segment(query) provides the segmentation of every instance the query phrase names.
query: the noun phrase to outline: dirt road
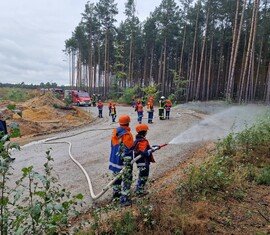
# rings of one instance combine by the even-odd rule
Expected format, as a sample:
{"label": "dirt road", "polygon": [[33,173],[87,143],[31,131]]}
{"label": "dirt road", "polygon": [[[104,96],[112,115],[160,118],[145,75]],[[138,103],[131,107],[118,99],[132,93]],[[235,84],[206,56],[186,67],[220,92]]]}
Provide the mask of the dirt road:
{"label": "dirt road", "polygon": [[[154,116],[154,123],[150,125],[150,130],[147,136],[151,144],[155,144],[172,143],[154,154],[157,163],[151,165],[150,179],[153,180],[160,176],[183,160],[188,153],[201,145],[203,140],[207,140],[208,133],[216,133],[208,138],[214,140],[228,132],[236,122],[236,117],[238,117],[243,127],[245,118],[249,124],[254,120],[254,117],[262,113],[267,108],[263,106],[238,106],[233,109],[224,103],[213,103],[192,103],[188,105],[181,105],[173,108],[171,114],[171,120],[159,120],[157,116],[157,107]],[[111,177],[108,167],[108,161],[110,150],[110,140],[112,128],[119,126],[112,123],[106,107],[104,109],[104,118],[97,119],[91,124],[85,127],[71,131],[65,132],[55,135],[64,137],[76,134],[75,136],[65,138],[65,140],[72,142],[72,152],[74,157],[81,163],[88,173],[93,182],[95,192],[98,193],[109,181]],[[59,178],[61,184],[73,193],[81,193],[85,195],[85,200],[88,204],[92,202],[88,191],[88,187],[84,176],[80,169],[73,163],[68,154],[68,145],[64,144],[45,144],[41,142],[26,144],[21,151],[11,153],[16,159],[13,164],[14,170],[14,178],[18,179],[21,174],[20,169],[27,166],[33,165],[36,171],[42,171],[45,160],[45,151],[51,148],[51,154],[54,159],[54,169]],[[128,114],[132,117],[131,128],[135,136],[136,114],[133,108],[129,107],[117,106],[118,115],[123,114]],[[85,108],[95,116],[97,116],[97,108],[93,107]],[[110,197],[110,192],[107,192],[100,200]],[[146,122],[146,111],[143,122]]]}

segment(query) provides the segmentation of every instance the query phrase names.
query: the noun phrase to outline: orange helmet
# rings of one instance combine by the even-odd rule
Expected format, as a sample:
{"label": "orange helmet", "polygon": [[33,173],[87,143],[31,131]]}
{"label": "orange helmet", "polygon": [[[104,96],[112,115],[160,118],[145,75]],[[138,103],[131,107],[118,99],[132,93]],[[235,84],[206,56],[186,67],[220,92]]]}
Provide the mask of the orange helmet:
{"label": "orange helmet", "polygon": [[119,123],[120,125],[124,125],[130,123],[130,117],[127,115],[121,115],[119,118]]}
{"label": "orange helmet", "polygon": [[149,130],[148,126],[145,124],[138,124],[136,127],[136,132],[138,133],[142,131],[146,131]]}

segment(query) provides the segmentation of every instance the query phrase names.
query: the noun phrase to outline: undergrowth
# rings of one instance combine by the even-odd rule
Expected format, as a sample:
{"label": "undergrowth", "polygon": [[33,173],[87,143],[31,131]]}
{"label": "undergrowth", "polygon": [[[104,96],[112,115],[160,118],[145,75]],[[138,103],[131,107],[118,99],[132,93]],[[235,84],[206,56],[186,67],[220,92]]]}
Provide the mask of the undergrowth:
{"label": "undergrowth", "polygon": [[44,165],[44,174],[34,171],[33,166],[25,167],[22,170],[22,176],[15,181],[15,185],[11,187],[12,183],[14,180],[12,162],[10,156],[10,150],[14,148],[20,149],[18,145],[7,143],[8,136],[0,132],[0,235],[13,234],[57,234],[67,226],[70,216],[74,216],[78,214],[77,207],[83,197],[81,194],[73,196],[65,189],[60,186],[56,177],[54,177],[52,163],[53,159],[50,154],[50,150],[46,152],[46,161]]}
{"label": "undergrowth", "polygon": [[[231,133],[224,139],[218,142],[215,149],[205,162],[198,166],[194,165],[190,167],[186,170],[185,177],[181,179],[175,194],[177,206],[173,204],[175,206],[166,209],[162,209],[163,203],[168,198],[156,198],[152,200],[144,199],[137,201],[134,206],[130,209],[121,210],[117,207],[106,211],[94,213],[91,229],[77,234],[185,234],[205,234],[210,231],[215,232],[215,223],[212,221],[201,224],[198,218],[204,219],[209,203],[221,200],[229,200],[233,199],[240,202],[246,199],[248,185],[270,185],[270,118],[268,116],[251,127],[247,128],[241,133]],[[231,226],[233,221],[229,218],[229,211],[223,211],[224,215],[228,215],[225,219],[220,222],[226,226]],[[249,219],[253,212],[250,209],[245,216]]]}
{"label": "undergrowth", "polygon": [[215,195],[218,192],[223,192],[225,196],[231,196],[237,199],[244,199],[245,186],[249,183],[253,183],[269,185],[270,179],[270,118],[267,116],[252,126],[237,134],[233,133],[230,134],[216,145],[216,151],[208,160],[200,166],[191,166],[188,172],[187,181],[182,182],[179,186],[178,192],[182,203],[187,198],[195,200]]}

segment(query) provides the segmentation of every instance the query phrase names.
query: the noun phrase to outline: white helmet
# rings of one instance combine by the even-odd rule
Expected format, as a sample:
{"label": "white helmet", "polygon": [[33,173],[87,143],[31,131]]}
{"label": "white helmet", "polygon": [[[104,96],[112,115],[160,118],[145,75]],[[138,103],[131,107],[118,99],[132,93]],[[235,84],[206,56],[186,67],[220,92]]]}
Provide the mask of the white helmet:
{"label": "white helmet", "polygon": [[163,96],[161,96],[161,99],[165,99],[165,97]]}

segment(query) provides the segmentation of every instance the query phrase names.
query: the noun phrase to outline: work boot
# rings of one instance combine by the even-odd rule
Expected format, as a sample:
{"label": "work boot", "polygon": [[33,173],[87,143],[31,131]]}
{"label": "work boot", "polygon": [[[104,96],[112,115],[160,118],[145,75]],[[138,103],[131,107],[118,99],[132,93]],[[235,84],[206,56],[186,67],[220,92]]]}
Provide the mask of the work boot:
{"label": "work boot", "polygon": [[127,207],[132,205],[132,201],[130,200],[128,200],[124,202],[121,202],[120,206],[121,204],[121,207]]}
{"label": "work boot", "polygon": [[16,159],[14,158],[13,158],[9,157],[8,160],[10,162],[12,162]]}
{"label": "work boot", "polygon": [[136,191],[135,193],[137,197],[143,197],[149,194],[149,192],[147,191]]}
{"label": "work boot", "polygon": [[114,194],[113,195],[110,201],[112,202],[116,202],[120,201],[121,193],[117,191],[112,193]]}

